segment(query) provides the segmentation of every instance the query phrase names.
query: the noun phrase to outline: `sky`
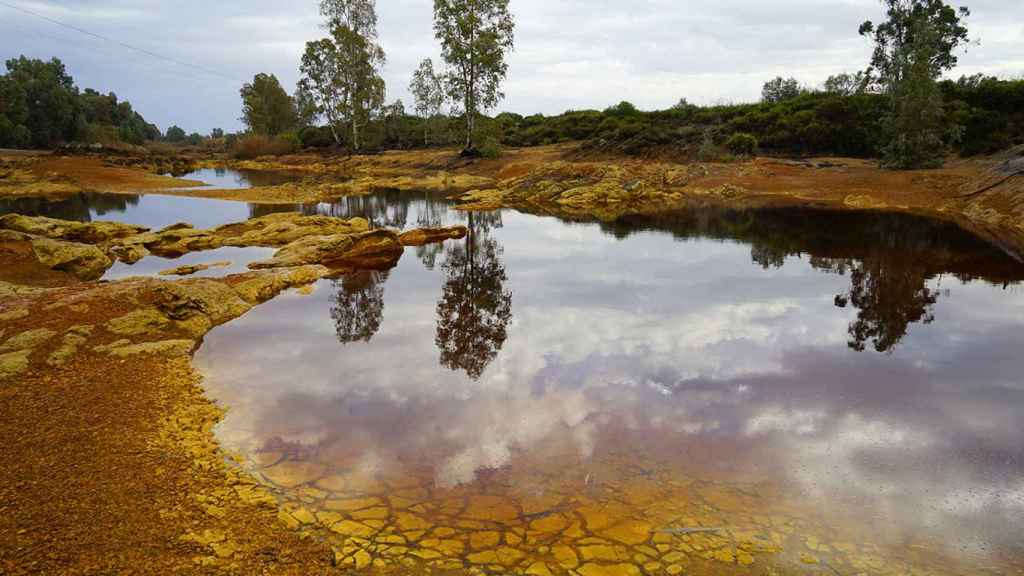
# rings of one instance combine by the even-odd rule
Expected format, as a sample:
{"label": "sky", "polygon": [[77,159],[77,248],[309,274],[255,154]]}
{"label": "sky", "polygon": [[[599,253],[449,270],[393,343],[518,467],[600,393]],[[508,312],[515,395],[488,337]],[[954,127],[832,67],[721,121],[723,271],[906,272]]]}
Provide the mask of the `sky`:
{"label": "sky", "polygon": [[[495,111],[554,114],[570,109],[601,109],[626,99],[643,109],[665,109],[682,98],[698,104],[755,101],[764,82],[778,75],[793,76],[808,85],[819,85],[831,74],[865,68],[871,44],[856,33],[860,23],[883,15],[879,0],[643,0],[511,0],[511,8],[516,20],[516,49],[510,56],[504,100]],[[276,74],[288,91],[294,88],[305,42],[324,36],[316,0],[205,0],[0,0],[0,59],[24,56],[62,59],[79,86],[115,93],[163,129],[173,124],[206,134],[213,128],[241,129],[239,87],[259,72]],[[1024,3],[1019,0],[968,0],[972,15],[968,22],[974,43],[961,58],[954,75],[984,73],[1007,77],[1024,76]],[[412,72],[424,57],[440,58],[432,27],[432,3],[428,0],[381,0],[378,5],[380,39],[389,59],[383,73],[390,101],[400,97],[410,110],[412,101],[407,88]],[[110,39],[104,40],[13,9],[12,5]],[[189,64],[185,66],[125,48],[122,43]]]}

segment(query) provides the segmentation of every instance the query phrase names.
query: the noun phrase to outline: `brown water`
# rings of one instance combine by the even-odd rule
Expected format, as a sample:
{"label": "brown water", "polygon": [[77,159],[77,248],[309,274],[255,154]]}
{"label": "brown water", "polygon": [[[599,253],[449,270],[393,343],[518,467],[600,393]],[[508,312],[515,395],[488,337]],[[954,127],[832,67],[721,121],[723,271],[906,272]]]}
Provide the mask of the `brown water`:
{"label": "brown water", "polygon": [[467,240],[408,251],[393,271],[360,273],[279,298],[210,333],[196,358],[212,396],[229,410],[217,434],[281,505],[283,521],[333,544],[340,563],[378,572],[512,574],[1024,574],[1024,288],[1024,264],[953,226],[906,216],[800,211],[732,212],[702,211],[624,220],[611,225],[569,223],[512,212],[459,215],[430,197],[389,194],[331,207],[339,215],[374,212],[378,224],[405,225],[465,222],[473,230]]}

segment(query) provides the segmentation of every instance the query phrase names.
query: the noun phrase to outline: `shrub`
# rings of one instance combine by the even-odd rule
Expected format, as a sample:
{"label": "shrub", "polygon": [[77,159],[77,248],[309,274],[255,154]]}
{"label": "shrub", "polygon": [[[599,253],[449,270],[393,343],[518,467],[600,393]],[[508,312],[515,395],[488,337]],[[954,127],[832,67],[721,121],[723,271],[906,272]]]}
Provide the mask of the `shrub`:
{"label": "shrub", "polygon": [[499,143],[495,140],[488,140],[478,150],[481,157],[486,158],[497,158],[502,156],[503,150]]}
{"label": "shrub", "polygon": [[235,158],[242,159],[252,159],[264,156],[277,156],[291,153],[295,151],[297,142],[282,138],[253,134],[249,134],[239,137],[234,146],[232,152]]}
{"label": "shrub", "polygon": [[738,155],[753,155],[756,151],[759,144],[757,139],[754,135],[747,133],[741,132],[733,134],[726,142],[725,147],[732,153]]}

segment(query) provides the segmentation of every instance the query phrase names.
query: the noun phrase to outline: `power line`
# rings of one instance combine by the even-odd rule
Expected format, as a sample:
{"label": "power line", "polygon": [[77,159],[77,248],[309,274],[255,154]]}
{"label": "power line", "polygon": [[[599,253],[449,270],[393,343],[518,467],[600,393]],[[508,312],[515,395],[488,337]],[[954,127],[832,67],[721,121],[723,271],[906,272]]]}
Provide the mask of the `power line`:
{"label": "power line", "polygon": [[0,0],[0,5],[41,19],[65,28],[118,45],[124,48],[158,59],[186,67],[191,68],[237,82],[243,81],[230,75],[215,70],[162,55],[152,51],[125,43],[55,19],[15,5]]}

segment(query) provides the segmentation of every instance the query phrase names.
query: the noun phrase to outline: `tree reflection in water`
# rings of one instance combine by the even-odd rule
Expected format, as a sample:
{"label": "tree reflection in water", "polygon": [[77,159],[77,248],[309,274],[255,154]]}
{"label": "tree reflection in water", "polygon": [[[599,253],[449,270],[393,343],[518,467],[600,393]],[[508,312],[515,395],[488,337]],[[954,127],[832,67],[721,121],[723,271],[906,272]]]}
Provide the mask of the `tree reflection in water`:
{"label": "tree reflection in water", "polygon": [[84,192],[57,199],[41,197],[27,197],[9,198],[0,200],[0,215],[12,213],[28,216],[43,216],[65,220],[85,222],[91,222],[94,215],[103,216],[109,213],[125,213],[129,206],[138,206],[141,197],[137,195],[111,194]]}
{"label": "tree reflection in water", "polygon": [[835,297],[836,306],[843,308],[851,306],[857,310],[857,318],[848,327],[850,349],[865,351],[869,345],[878,352],[891,353],[906,336],[911,325],[917,323],[929,324],[935,320],[934,307],[943,293],[928,286],[931,281],[950,275],[966,282],[980,278],[1004,286],[1020,282],[1024,275],[1018,263],[1005,253],[952,223],[903,214],[803,209],[737,210],[703,208],[653,216],[626,217],[602,227],[619,238],[641,230],[669,231],[678,238],[714,238],[743,241],[751,245],[751,260],[765,269],[781,268],[789,257],[809,255],[812,267],[826,272],[850,276],[849,290]]}
{"label": "tree reflection in water", "polygon": [[897,258],[889,258],[873,255],[862,261],[843,260],[824,263],[820,261],[812,262],[815,267],[843,274],[848,271],[851,278],[851,285],[848,292],[835,296],[836,307],[844,308],[851,304],[858,312],[857,318],[848,328],[850,337],[849,346],[852,350],[865,351],[869,342],[877,352],[890,353],[905,337],[910,325],[916,323],[931,324],[935,318],[933,309],[941,293],[928,287],[929,273],[923,266]]}
{"label": "tree reflection in water", "polygon": [[511,293],[504,288],[507,275],[501,258],[502,248],[490,235],[490,229],[501,226],[501,212],[470,213],[468,223],[469,232],[463,243],[451,245],[445,251],[446,257],[442,267],[445,279],[437,309],[438,320],[435,342],[440,351],[440,363],[451,370],[463,370],[473,379],[479,379],[501,349],[507,338],[507,326],[511,318]]}
{"label": "tree reflection in water", "polygon": [[369,342],[376,334],[382,325],[384,306],[384,285],[389,276],[389,272],[366,270],[354,272],[333,283],[336,292],[330,297],[331,305],[331,316],[334,322],[338,340],[344,344],[356,342]]}

